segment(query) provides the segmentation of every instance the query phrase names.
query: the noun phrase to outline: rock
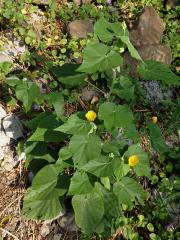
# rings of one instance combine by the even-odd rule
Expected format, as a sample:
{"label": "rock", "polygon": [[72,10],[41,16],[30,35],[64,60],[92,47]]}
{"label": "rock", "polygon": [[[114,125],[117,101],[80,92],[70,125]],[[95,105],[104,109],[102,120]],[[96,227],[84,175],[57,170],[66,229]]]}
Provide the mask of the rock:
{"label": "rock", "polygon": [[73,232],[78,231],[78,228],[76,224],[75,225],[74,214],[70,212],[68,213],[67,213],[61,217],[57,219],[57,221],[60,227],[64,229],[65,231],[69,232]]}
{"label": "rock", "polygon": [[13,152],[9,146],[4,146],[6,147],[0,147],[0,150],[3,154],[4,155],[3,158],[0,163],[0,169],[3,170],[10,171],[17,166],[19,162],[17,156],[14,156],[14,150]]}
{"label": "rock", "polygon": [[1,120],[2,119],[7,115],[6,112],[2,106],[0,106],[0,122]]}
{"label": "rock", "polygon": [[143,45],[147,45],[158,44],[161,42],[163,36],[164,26],[163,20],[160,18],[153,7],[147,6],[149,7],[145,7],[137,22],[130,32],[129,31],[130,40],[134,46],[139,47]]}
{"label": "rock", "polygon": [[55,234],[53,238],[53,240],[61,240],[62,238],[62,234]]}
{"label": "rock", "polygon": [[162,89],[158,81],[141,81],[141,85],[144,90],[146,99],[150,102],[153,107],[158,106],[159,103],[163,100],[169,98],[173,97],[171,96],[173,95],[171,90],[170,89],[166,92],[162,91]]}
{"label": "rock", "polygon": [[5,62],[12,62],[12,59],[7,55],[3,53],[0,53],[0,63]]}
{"label": "rock", "polygon": [[143,46],[139,48],[138,47],[138,51],[143,60],[151,60],[158,61],[164,63],[168,65],[170,65],[172,60],[172,56],[170,47],[167,46],[163,44],[158,44],[160,45],[153,45]]}
{"label": "rock", "polygon": [[4,118],[2,124],[4,129],[3,129],[7,137],[11,138],[15,140],[16,140],[21,137],[23,137],[23,128],[21,123],[18,117],[12,114]]}
{"label": "rock", "polygon": [[2,132],[0,128],[0,151],[2,146],[6,146],[6,145],[10,144],[10,138],[8,136],[7,137],[3,131]]}
{"label": "rock", "polygon": [[96,91],[89,89],[86,87],[82,89],[82,93],[81,97],[83,101],[87,101],[87,102],[92,100],[93,98],[93,97],[97,96],[95,97],[98,97],[98,93]]}
{"label": "rock", "polygon": [[73,0],[74,3],[79,6],[83,4],[88,4],[92,2],[92,0]]}
{"label": "rock", "polygon": [[92,20],[75,20],[69,23],[67,28],[68,32],[71,37],[82,38],[86,38],[88,34],[88,33],[92,33],[93,29],[93,24]]}
{"label": "rock", "polygon": [[4,43],[3,50],[1,53],[2,54],[8,56],[8,57],[11,61],[12,62],[14,57],[16,57],[21,54],[25,52],[26,50],[25,46],[23,42],[21,42],[11,34],[9,32],[7,35],[7,41],[8,42]]}
{"label": "rock", "polygon": [[2,152],[1,147],[4,146],[5,146],[10,143],[10,138],[7,136],[5,134],[2,128],[2,122],[3,120],[6,116],[7,115],[5,111],[1,105],[0,107],[0,150],[1,150],[0,159],[3,159],[4,157],[3,150]]}
{"label": "rock", "polygon": [[[143,60],[152,60],[157,61],[170,65],[172,60],[171,48],[163,44],[158,44],[156,45],[145,45],[138,48],[136,48]],[[126,52],[124,55],[124,66],[126,67],[130,66],[130,72],[132,76],[136,75],[136,70],[138,63],[138,61],[137,60],[132,58],[129,52]]]}
{"label": "rock", "polygon": [[52,227],[47,224],[45,222],[41,227],[40,232],[41,236],[45,238],[49,233],[50,235],[50,228]]}

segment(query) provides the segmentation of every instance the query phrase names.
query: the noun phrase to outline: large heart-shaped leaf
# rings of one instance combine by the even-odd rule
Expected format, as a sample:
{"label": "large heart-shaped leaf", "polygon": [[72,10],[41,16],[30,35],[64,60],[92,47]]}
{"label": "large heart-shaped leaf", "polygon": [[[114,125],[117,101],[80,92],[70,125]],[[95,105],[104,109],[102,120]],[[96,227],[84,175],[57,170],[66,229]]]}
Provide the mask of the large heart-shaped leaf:
{"label": "large heart-shaped leaf", "polygon": [[92,127],[90,123],[89,122],[79,118],[77,115],[78,114],[75,114],[71,115],[67,121],[68,122],[66,122],[62,125],[57,128],[56,131],[58,131],[69,134],[85,134],[90,132],[88,131],[90,131]]}
{"label": "large heart-shaped leaf", "polygon": [[59,168],[59,166],[52,165],[48,165],[46,166],[40,170],[33,180],[32,187],[28,189],[27,193],[25,194],[23,208],[23,212],[26,217],[33,219],[44,219],[42,220],[52,219],[58,216],[59,215],[64,213],[64,210],[61,203],[59,198],[65,194],[69,185],[69,178],[64,175],[63,174],[59,175],[61,171],[63,170]]}
{"label": "large heart-shaped leaf", "polygon": [[93,185],[91,183],[89,178],[87,174],[83,172],[82,173],[80,172],[76,172],[71,179],[70,187],[69,188],[68,195],[74,195],[85,194],[90,193],[93,188]]}
{"label": "large heart-shaped leaf", "polygon": [[102,43],[95,42],[97,43],[93,43],[89,44],[84,48],[83,53],[83,61],[82,65],[78,68],[78,71],[87,73],[104,72],[111,69],[116,67],[122,65],[122,58],[119,53],[111,49],[112,48]]}
{"label": "large heart-shaped leaf", "polygon": [[165,142],[162,136],[160,128],[156,125],[152,123],[149,123],[148,126],[148,128],[150,132],[150,138],[152,146],[157,152],[161,153],[165,153],[169,152],[170,149],[169,148],[165,143]]}
{"label": "large heart-shaped leaf", "polygon": [[55,130],[58,127],[62,124],[62,121],[57,118],[54,114],[49,114],[49,115],[41,119],[36,130],[33,134],[28,140],[29,141],[37,141],[54,142],[60,142],[64,140],[66,136],[65,134]]}
{"label": "large heart-shaped leaf", "polygon": [[138,137],[138,135],[135,127],[134,120],[132,112],[128,106],[126,105],[117,105],[113,103],[109,102],[106,102],[100,105],[98,115],[99,119],[104,120],[104,124],[106,128],[110,131],[117,127],[125,129],[124,130],[124,135],[137,141]]}
{"label": "large heart-shaped leaf", "polygon": [[82,230],[84,232],[89,235],[93,233],[101,222],[102,219],[104,214],[104,206],[103,199],[101,195],[95,191],[92,191],[92,192],[88,194],[76,195],[72,198],[72,204],[74,209],[75,215],[75,220],[77,224]]}
{"label": "large heart-shaped leaf", "polygon": [[131,206],[132,204],[136,199],[142,204],[144,200],[145,196],[144,192],[141,185],[137,183],[134,179],[127,177],[123,177],[121,180],[121,181],[116,182],[113,187],[113,191],[117,197],[119,201],[119,203],[129,205]]}
{"label": "large heart-shaped leaf", "polygon": [[106,156],[101,155],[96,158],[90,161],[82,167],[83,170],[91,173],[99,177],[101,177],[112,176],[116,167],[118,164],[118,162],[114,159],[107,156]]}
{"label": "large heart-shaped leaf", "polygon": [[84,84],[85,84],[85,82],[84,80],[86,75],[83,73],[79,73],[76,71],[79,66],[78,64],[74,64],[68,63],[66,64],[65,64],[61,67],[53,67],[50,69],[53,74],[57,77],[58,81],[70,87],[78,86]]}
{"label": "large heart-shaped leaf", "polygon": [[87,135],[75,135],[71,138],[69,146],[69,149],[73,156],[73,160],[76,165],[81,166],[82,166],[93,159],[99,156],[101,151],[101,141],[99,137],[95,135],[89,134],[90,135],[85,134]]}

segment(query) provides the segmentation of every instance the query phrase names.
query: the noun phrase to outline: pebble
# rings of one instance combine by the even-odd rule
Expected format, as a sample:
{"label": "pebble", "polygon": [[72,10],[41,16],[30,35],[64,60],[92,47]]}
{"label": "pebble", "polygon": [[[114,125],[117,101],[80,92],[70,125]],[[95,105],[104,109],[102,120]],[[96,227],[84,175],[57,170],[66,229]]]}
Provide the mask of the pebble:
{"label": "pebble", "polygon": [[75,20],[71,22],[68,25],[67,29],[70,36],[70,37],[83,38],[87,38],[87,36],[90,32],[91,34],[93,30],[93,24],[92,20]]}
{"label": "pebble", "polygon": [[70,212],[68,213],[67,213],[61,217],[57,219],[57,221],[60,227],[64,229],[65,231],[70,232],[74,232],[78,231],[78,228],[76,224],[75,225],[75,220],[74,213]]}

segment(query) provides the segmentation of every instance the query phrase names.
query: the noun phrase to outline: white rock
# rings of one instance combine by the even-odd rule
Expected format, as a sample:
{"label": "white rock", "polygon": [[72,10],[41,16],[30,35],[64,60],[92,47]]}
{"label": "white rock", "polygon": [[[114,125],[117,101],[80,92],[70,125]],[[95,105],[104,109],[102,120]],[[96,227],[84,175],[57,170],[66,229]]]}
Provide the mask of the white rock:
{"label": "white rock", "polygon": [[18,117],[12,114],[4,118],[2,123],[6,136],[7,136],[16,140],[21,137],[23,137],[23,128],[21,123]]}
{"label": "white rock", "polygon": [[45,224],[44,223],[41,227],[40,233],[42,237],[46,237],[50,232],[50,226],[49,226]]}
{"label": "white rock", "polygon": [[3,160],[5,155],[4,154],[3,150],[0,146],[0,160]]}
{"label": "white rock", "polygon": [[10,142],[10,137],[6,136],[4,132],[0,130],[0,147],[8,145]]}
{"label": "white rock", "polygon": [[55,234],[53,238],[53,240],[61,240],[62,234]]}
{"label": "white rock", "polygon": [[2,119],[7,115],[5,109],[4,111],[3,107],[0,106],[0,122],[1,120]]}

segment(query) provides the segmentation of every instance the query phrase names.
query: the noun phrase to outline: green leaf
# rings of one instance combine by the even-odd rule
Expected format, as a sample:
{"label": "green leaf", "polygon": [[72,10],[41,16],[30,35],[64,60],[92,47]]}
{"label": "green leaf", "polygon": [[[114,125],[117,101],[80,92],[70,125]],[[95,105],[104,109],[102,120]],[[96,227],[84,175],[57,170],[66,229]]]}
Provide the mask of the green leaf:
{"label": "green leaf", "polygon": [[17,99],[21,101],[22,102],[26,112],[28,112],[31,108],[32,104],[35,102],[39,102],[40,96],[40,92],[39,88],[35,83],[31,83],[23,82],[22,84],[18,85],[17,84],[16,91],[16,95]]}
{"label": "green leaf", "polygon": [[62,124],[62,121],[58,119],[55,115],[52,114],[48,116],[43,118],[42,119],[39,123],[37,128],[35,132],[33,134],[28,140],[29,141],[37,141],[54,142],[60,142],[65,140],[66,136],[64,133],[59,132],[55,130],[58,126]]}
{"label": "green leaf", "polygon": [[109,141],[104,142],[103,146],[102,144],[102,150],[106,153],[114,153],[114,154],[119,156],[120,154],[120,150],[121,150],[126,146],[126,142],[124,141],[116,140],[113,140]]}
{"label": "green leaf", "polygon": [[145,198],[145,195],[141,185],[137,183],[134,179],[127,177],[123,177],[121,180],[121,181],[116,182],[113,187],[113,191],[114,193],[117,197],[120,204],[125,204],[129,206],[133,205],[132,204],[132,202],[136,201],[136,199],[142,204]]}
{"label": "green leaf", "polygon": [[44,142],[26,142],[25,148],[26,158],[26,164],[29,164],[30,161],[34,159],[43,159],[49,162],[50,163],[54,162],[55,160],[52,155],[52,153],[51,151],[47,149],[47,144]]}
{"label": "green leaf", "polygon": [[146,80],[158,80],[168,85],[173,85],[180,86],[180,77],[173,73],[169,68],[169,67],[164,64],[163,63],[150,60],[148,60],[144,62],[146,63],[142,63],[138,66],[137,70],[141,77],[145,79]]}
{"label": "green leaf", "polygon": [[127,159],[131,156],[133,155],[137,155],[139,159],[139,163],[135,166],[133,168],[138,176],[145,176],[150,177],[150,166],[148,157],[147,153],[144,152],[139,144],[134,144],[136,145],[131,145],[125,153],[124,155]]}
{"label": "green leaf", "polygon": [[93,233],[99,225],[100,224],[104,214],[104,205],[103,201],[102,196],[95,191],[92,192],[88,194],[76,195],[72,198],[72,203],[75,214],[75,220],[77,224],[81,229],[84,232],[89,235]]}
{"label": "green leaf", "polygon": [[112,41],[113,37],[114,37],[112,33],[112,31],[111,33],[108,29],[108,26],[110,29],[111,24],[107,21],[105,21],[107,20],[103,18],[105,17],[101,17],[94,25],[94,35],[97,36],[100,40],[104,42],[108,42]]}
{"label": "green leaf", "polygon": [[115,175],[118,180],[119,180],[123,177],[126,176],[130,169],[129,165],[128,164],[124,164],[122,161],[115,171]]}
{"label": "green leaf", "polygon": [[106,189],[110,190],[111,186],[110,179],[109,177],[101,177],[101,182],[104,186]]}
{"label": "green leaf", "polygon": [[62,125],[56,129],[56,131],[65,132],[63,133],[72,134],[85,134],[90,132],[88,131],[90,131],[92,127],[90,123],[87,121],[81,119],[76,115],[78,114],[74,114],[72,115],[68,118],[67,122]]}
{"label": "green leaf", "polygon": [[69,188],[68,195],[74,195],[85,194],[90,193],[93,188],[93,185],[92,185],[88,176],[86,173],[76,172],[71,179],[70,187]]}
{"label": "green leaf", "polygon": [[104,43],[90,43],[84,48],[83,53],[83,61],[82,65],[78,68],[78,71],[88,73],[104,72],[108,70],[116,67],[122,65],[122,58],[119,53],[118,53],[111,49],[112,48],[108,46],[103,44]]}
{"label": "green leaf", "polygon": [[69,149],[73,156],[74,165],[75,164],[79,166],[79,167],[82,166],[93,159],[99,156],[101,151],[101,141],[99,137],[91,134],[89,135],[75,135],[71,138],[69,146]]}
{"label": "green leaf", "polygon": [[86,75],[83,73],[79,73],[76,71],[79,66],[78,64],[72,64],[66,63],[68,64],[65,64],[61,67],[54,67],[50,68],[50,70],[53,74],[58,80],[60,82],[70,87],[78,86],[84,84],[85,82],[84,80]]}
{"label": "green leaf", "polygon": [[43,119],[51,115],[53,113],[47,112],[41,112],[43,113],[38,113],[38,115],[31,120],[27,122],[24,122],[25,126],[29,128],[34,131],[35,131],[39,124],[42,120]]}
{"label": "green leaf", "polygon": [[125,129],[124,130],[124,135],[128,137],[133,139],[133,140],[137,141],[138,137],[138,135],[135,127],[134,120],[132,112],[127,105],[117,105],[113,103],[109,102],[104,102],[106,103],[101,104],[99,108],[98,117],[100,119],[104,121],[104,124],[107,130],[111,131],[116,127]]}
{"label": "green leaf", "polygon": [[114,192],[108,190],[103,187],[100,183],[96,183],[95,187],[96,187],[98,193],[102,196],[104,204],[104,208],[105,216],[106,216],[110,217],[108,216],[115,218],[113,217],[117,217],[120,216],[121,212],[120,214],[120,208],[119,204],[118,199],[114,193]]}
{"label": "green leaf", "polygon": [[126,44],[129,51],[132,57],[140,61],[143,61],[137,50],[136,50],[132,44],[129,39],[129,36],[121,36],[120,38],[123,43]]}
{"label": "green leaf", "polygon": [[155,124],[151,123],[149,123],[148,126],[148,128],[150,132],[150,138],[152,147],[158,152],[161,153],[166,153],[170,151],[170,150],[167,145],[166,145],[164,140],[162,136],[160,128]]}
{"label": "green leaf", "polygon": [[59,92],[53,92],[48,95],[48,100],[50,104],[52,104],[58,117],[62,117],[64,113],[64,99],[63,95]]}
{"label": "green leaf", "polygon": [[7,84],[12,87],[15,87],[17,85],[22,84],[22,82],[19,78],[15,76],[10,76],[12,77],[7,77],[5,80],[6,84]]}
{"label": "green leaf", "polygon": [[64,210],[61,203],[59,198],[65,194],[67,190],[69,183],[68,178],[62,174],[60,176],[59,174],[62,170],[58,167],[54,165],[47,165],[39,171],[37,175],[35,177],[32,184],[32,187],[28,189],[27,193],[25,195],[23,205],[23,214],[27,217],[31,219],[40,219],[47,220],[52,219],[58,216],[59,215],[64,213]]}
{"label": "green leaf", "polygon": [[99,155],[98,157],[90,161],[82,167],[83,170],[91,173],[98,177],[101,177],[112,176],[114,172],[117,165],[117,164],[116,160],[111,158],[107,156]]}
{"label": "green leaf", "polygon": [[64,146],[66,147],[61,148],[59,152],[59,157],[57,161],[56,160],[56,164],[61,166],[61,167],[65,169],[65,168],[74,167],[74,165],[72,159],[72,154],[69,150],[68,146]]}

